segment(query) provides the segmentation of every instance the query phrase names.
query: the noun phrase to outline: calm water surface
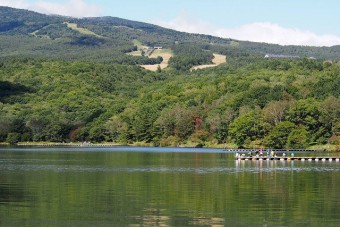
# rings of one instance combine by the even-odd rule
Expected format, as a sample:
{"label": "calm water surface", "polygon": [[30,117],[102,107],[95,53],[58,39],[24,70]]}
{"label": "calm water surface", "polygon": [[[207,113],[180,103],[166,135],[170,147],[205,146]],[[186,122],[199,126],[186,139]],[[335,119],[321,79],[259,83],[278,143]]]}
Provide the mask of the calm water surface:
{"label": "calm water surface", "polygon": [[0,226],[340,226],[340,162],[262,161],[234,161],[232,153],[227,153],[217,149],[196,149],[128,148],[124,147],[114,148],[7,148],[1,147],[0,152]]}

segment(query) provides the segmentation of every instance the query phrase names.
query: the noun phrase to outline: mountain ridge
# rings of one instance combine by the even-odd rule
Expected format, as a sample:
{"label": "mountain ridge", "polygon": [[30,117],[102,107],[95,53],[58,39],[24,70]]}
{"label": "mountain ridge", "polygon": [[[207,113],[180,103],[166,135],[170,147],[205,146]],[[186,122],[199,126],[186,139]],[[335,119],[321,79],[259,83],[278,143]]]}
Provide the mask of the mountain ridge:
{"label": "mountain ridge", "polygon": [[[32,56],[55,57],[65,59],[79,59],[86,60],[89,54],[98,55],[94,52],[100,52],[103,57],[104,61],[125,53],[134,49],[133,40],[138,40],[144,44],[151,47],[157,45],[169,48],[178,43],[192,43],[199,46],[203,49],[210,50],[219,54],[229,55],[233,53],[241,54],[245,53],[263,56],[266,54],[276,54],[297,55],[301,57],[313,57],[321,59],[339,60],[340,52],[340,46],[324,47],[298,46],[283,46],[275,44],[261,43],[222,38],[209,35],[181,32],[148,23],[135,21],[111,16],[78,18],[52,15],[47,15],[27,10],[18,9],[7,7],[0,7],[0,40],[3,46],[11,46],[11,42],[16,42],[13,48],[2,48],[0,57],[19,56],[24,53],[24,56]],[[69,28],[65,23],[75,23],[80,29],[81,27],[107,39],[103,40],[99,37],[93,37],[89,34],[83,34]],[[78,55],[64,53],[68,49],[81,53]],[[96,50],[86,49],[86,54],[82,54],[84,47],[92,47],[96,46]],[[29,38],[43,38],[40,46],[38,41]],[[27,47],[30,42],[34,43],[31,49]],[[108,54],[106,50],[111,50],[114,54]],[[52,46],[52,48],[46,48],[46,44]],[[6,37],[13,37],[13,39],[6,39]]]}

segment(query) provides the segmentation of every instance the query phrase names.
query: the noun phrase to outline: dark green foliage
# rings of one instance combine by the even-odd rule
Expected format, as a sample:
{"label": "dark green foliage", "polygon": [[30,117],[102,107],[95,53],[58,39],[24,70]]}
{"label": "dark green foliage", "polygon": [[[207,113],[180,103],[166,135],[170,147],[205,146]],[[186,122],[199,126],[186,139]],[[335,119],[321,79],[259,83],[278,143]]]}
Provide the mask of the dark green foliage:
{"label": "dark green foliage", "polygon": [[306,127],[310,131],[315,133],[321,126],[321,123],[319,119],[320,115],[319,107],[319,103],[314,99],[305,99],[307,100],[302,100],[298,101],[296,106],[290,109],[288,113],[287,119],[297,125],[302,125]]}
{"label": "dark green foliage", "polygon": [[303,149],[307,147],[308,145],[308,133],[306,129],[302,127],[299,128],[295,129],[294,128],[291,132],[288,137],[287,142],[287,148],[294,149]]}
{"label": "dark green foliage", "polygon": [[177,70],[184,71],[188,70],[194,66],[199,65],[212,64],[213,55],[212,52],[203,50],[201,47],[194,44],[177,44],[179,45],[174,45],[172,48],[174,52],[175,56],[170,59],[169,63],[171,67]]}
{"label": "dark green foliage", "polygon": [[6,32],[10,30],[14,29],[18,27],[23,26],[23,23],[18,21],[5,21],[1,23],[0,28],[0,32]]}
{"label": "dark green foliage", "polygon": [[271,70],[289,70],[292,66],[292,61],[284,59],[279,60],[277,59],[269,59],[266,61],[264,61],[263,66]]}
{"label": "dark green foliage", "polygon": [[18,143],[20,139],[20,134],[18,133],[8,133],[6,140],[6,142],[7,142],[12,145]]}
{"label": "dark green foliage", "polygon": [[[87,135],[81,133],[75,136],[74,131],[86,127],[93,122],[104,122],[115,113],[120,112],[129,99],[138,95],[137,91],[145,85],[156,78],[153,73],[146,74],[146,71],[138,67],[115,65],[104,65],[80,62],[70,62],[31,60],[14,60],[5,62],[5,68],[0,69],[0,80],[10,80],[14,79],[20,83],[5,81],[1,82],[2,99],[0,105],[0,113],[1,125],[0,138],[3,142],[9,133],[25,134],[25,139],[37,141],[67,141],[88,136],[98,141],[107,139],[103,136],[93,135],[106,130],[93,130]],[[24,100],[20,104],[17,100]],[[12,102],[4,102],[10,99]]]}
{"label": "dark green foliage", "polygon": [[313,92],[314,96],[320,99],[323,99],[329,96],[333,96],[338,97],[340,96],[340,88],[339,90],[340,84],[340,75],[338,74],[334,74],[332,75],[326,75],[318,80],[317,83],[314,84],[313,88]]}
{"label": "dark green foliage", "polygon": [[50,24],[34,32],[34,35],[41,38],[49,38],[53,40],[55,39],[62,38],[70,38],[80,36],[80,34],[76,31],[69,28],[68,28],[66,23],[59,23],[55,24]]}
{"label": "dark green foliage", "polygon": [[239,102],[238,106],[251,105],[259,106],[262,108],[269,102],[272,100],[280,100],[284,94],[284,90],[277,86],[272,88],[271,87],[267,85],[262,85],[264,86],[260,86],[252,88],[251,88],[241,96]]}
{"label": "dark green foliage", "polygon": [[75,37],[70,43],[71,45],[88,46],[99,46],[105,44],[106,40],[102,38],[100,38],[93,36],[88,36],[82,35],[84,36]]}
{"label": "dark green foliage", "polygon": [[244,115],[237,118],[230,124],[229,128],[229,132],[231,139],[233,139],[237,145],[242,146],[246,144],[246,140],[254,141],[255,140],[263,138],[263,136],[267,134],[267,131],[268,125],[266,125],[261,115],[260,114],[253,111],[252,111],[247,114]]}
{"label": "dark green foliage", "polygon": [[10,97],[12,95],[31,92],[33,89],[27,87],[23,85],[10,82],[6,81],[0,81],[0,101],[2,102],[6,102],[6,98]]}
{"label": "dark green foliage", "polygon": [[290,122],[280,122],[277,126],[272,129],[265,138],[264,142],[265,142],[266,147],[277,149],[280,149],[285,148],[287,143],[288,137],[292,131],[292,130],[296,129],[296,127],[294,123]]}

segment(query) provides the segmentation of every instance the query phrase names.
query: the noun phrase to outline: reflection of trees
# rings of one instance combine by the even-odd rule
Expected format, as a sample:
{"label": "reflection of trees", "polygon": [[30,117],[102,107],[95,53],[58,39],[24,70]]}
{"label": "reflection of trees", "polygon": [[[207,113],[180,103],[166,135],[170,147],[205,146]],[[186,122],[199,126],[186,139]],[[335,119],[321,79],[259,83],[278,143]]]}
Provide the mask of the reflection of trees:
{"label": "reflection of trees", "polygon": [[21,202],[25,201],[25,196],[24,189],[18,187],[18,188],[12,185],[13,184],[8,184],[4,183],[1,179],[0,188],[0,204],[6,204],[10,203]]}
{"label": "reflection of trees", "polygon": [[[99,153],[96,152],[45,154],[38,157],[39,172],[15,173],[10,175],[17,185],[0,186],[1,201],[25,201],[26,206],[16,207],[14,203],[5,206],[11,210],[18,209],[5,217],[1,207],[6,207],[0,203],[0,217],[4,223],[11,218],[24,218],[39,220],[63,220],[68,219],[68,223],[76,223],[79,219],[89,224],[101,220],[101,223],[113,223],[125,226],[129,224],[152,226],[166,226],[245,225],[261,225],[265,223],[269,225],[299,223],[302,219],[311,225],[318,224],[321,220],[317,218],[312,220],[306,219],[306,214],[321,216],[331,221],[339,220],[334,214],[340,211],[336,201],[340,183],[337,172],[296,171],[295,169],[310,168],[311,163],[296,163],[293,168],[289,162],[273,161],[242,161],[234,163],[233,154],[222,156],[218,154],[168,153]],[[323,209],[319,210],[314,206],[321,203]],[[15,187],[23,190],[13,190]],[[29,156],[28,159],[37,158]]]}

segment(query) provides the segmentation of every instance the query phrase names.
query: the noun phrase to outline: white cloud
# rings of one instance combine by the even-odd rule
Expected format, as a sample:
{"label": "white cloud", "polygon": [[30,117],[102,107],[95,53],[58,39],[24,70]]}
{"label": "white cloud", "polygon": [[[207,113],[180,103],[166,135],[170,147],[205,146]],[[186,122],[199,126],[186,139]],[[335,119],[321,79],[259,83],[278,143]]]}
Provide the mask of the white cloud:
{"label": "white cloud", "polygon": [[26,9],[31,5],[26,2],[21,0],[0,0],[0,6],[7,6],[15,8]]}
{"label": "white cloud", "polygon": [[98,16],[102,15],[102,9],[96,5],[87,3],[83,0],[68,0],[62,3],[55,3],[47,1],[36,1],[32,3],[22,0],[0,0],[0,6],[6,6],[23,9],[27,9],[46,14],[55,14],[67,16],[80,17],[87,17]]}
{"label": "white cloud", "polygon": [[325,46],[340,45],[340,37],[333,35],[318,35],[312,32],[294,28],[286,28],[279,25],[268,22],[256,23],[247,24],[236,28],[218,28],[204,21],[197,20],[182,13],[178,17],[171,21],[167,22],[162,21],[156,22],[158,25],[173,29],[180,31],[213,35],[225,38],[230,38],[247,41],[263,42],[284,45],[292,45],[315,46]]}
{"label": "white cloud", "polygon": [[318,35],[314,33],[309,31],[292,28],[285,28],[280,26],[280,25],[267,22],[262,23],[255,23],[244,25],[238,28],[232,29],[219,29],[215,31],[215,35],[223,37],[229,37],[241,40],[247,40],[251,41],[272,43],[284,45],[292,45],[315,46],[325,46],[340,45],[340,37],[333,35]]}
{"label": "white cloud", "polygon": [[218,28],[214,28],[210,23],[200,20],[189,15],[183,12],[178,16],[178,17],[173,20],[167,22],[163,21],[159,21],[153,22],[163,27],[174,29],[178,31],[181,31],[190,33],[194,33],[209,34],[214,33],[214,31]]}

